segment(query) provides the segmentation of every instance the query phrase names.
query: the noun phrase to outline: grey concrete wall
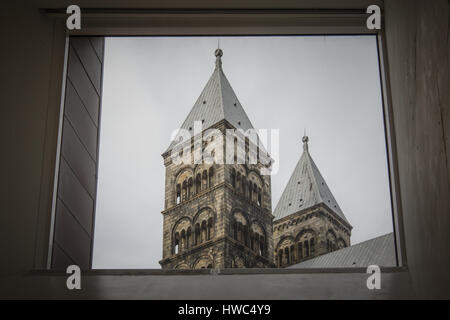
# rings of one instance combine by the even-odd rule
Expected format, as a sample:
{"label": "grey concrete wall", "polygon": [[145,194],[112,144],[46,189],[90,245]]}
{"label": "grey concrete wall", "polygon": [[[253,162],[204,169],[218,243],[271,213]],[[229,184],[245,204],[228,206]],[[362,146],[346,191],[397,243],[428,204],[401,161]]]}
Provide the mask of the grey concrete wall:
{"label": "grey concrete wall", "polygon": [[[219,297],[234,293],[234,298],[259,297],[275,298],[268,293],[277,293],[279,298],[291,297],[300,298],[344,298],[409,297],[408,273],[387,274],[386,288],[380,293],[370,292],[360,285],[365,274],[339,274],[247,276],[188,276],[180,277],[158,276],[135,277],[131,276],[93,276],[85,281],[86,291],[79,293],[67,293],[63,288],[66,278],[46,275],[22,275],[32,269],[43,269],[46,262],[56,148],[64,42],[63,22],[55,22],[38,12],[38,7],[65,7],[72,1],[41,0],[37,1],[18,1],[9,7],[2,3],[0,25],[2,34],[1,67],[2,157],[2,178],[0,228],[0,267],[2,295],[14,296],[23,295],[53,297],[73,295],[79,297],[84,294],[90,297],[136,297],[136,292],[143,292],[142,297],[167,297],[184,298],[189,291],[189,298]],[[387,0],[385,5],[386,35],[399,163],[399,171],[407,256],[412,284],[417,292],[424,297],[449,297],[449,266],[450,246],[449,147],[448,47],[449,3],[445,0],[425,1]],[[291,1],[276,1],[263,0],[250,3],[246,7],[284,8],[319,7],[365,7],[375,1]],[[224,7],[225,3],[218,1],[213,3],[199,0],[189,2],[190,7]],[[77,1],[81,6],[104,7],[112,5],[109,1]],[[186,2],[173,0],[158,4],[165,7],[187,7]],[[115,6],[138,7],[143,4],[133,0],[126,2],[114,1]],[[226,7],[243,7],[242,1],[227,1]]]}

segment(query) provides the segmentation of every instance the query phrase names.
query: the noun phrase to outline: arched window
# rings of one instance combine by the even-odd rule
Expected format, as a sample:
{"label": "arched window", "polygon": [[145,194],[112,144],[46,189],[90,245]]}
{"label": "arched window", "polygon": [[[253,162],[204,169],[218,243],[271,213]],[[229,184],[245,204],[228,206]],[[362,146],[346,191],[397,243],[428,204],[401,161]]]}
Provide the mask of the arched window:
{"label": "arched window", "polygon": [[209,187],[215,186],[214,185],[214,169],[215,168],[211,167],[209,169]]}
{"label": "arched window", "polygon": [[259,242],[258,240],[259,248],[259,253],[260,255],[264,255],[265,249],[265,238],[263,236],[259,236]]}
{"label": "arched window", "polygon": [[184,228],[181,232],[180,241],[179,251],[181,252],[184,251],[186,244],[186,236]]}
{"label": "arched window", "polygon": [[265,242],[263,241],[265,241],[263,236],[259,234],[258,233],[258,238],[256,250],[257,250],[259,255],[263,255]]}
{"label": "arched window", "polygon": [[237,240],[238,238],[238,228],[237,221],[234,219],[233,218],[232,225],[232,231],[233,239]]}
{"label": "arched window", "polygon": [[191,176],[188,181],[188,196],[187,194],[188,199],[192,197],[193,195],[193,181]]}
{"label": "arched window", "polygon": [[176,204],[179,204],[181,201],[181,185],[179,184],[177,184],[176,189]]}
{"label": "arched window", "polygon": [[198,222],[195,226],[195,232],[194,239],[195,237],[194,241],[195,245],[197,245],[201,243],[200,228],[200,226]]}
{"label": "arched window", "polygon": [[205,219],[203,222],[202,220],[201,229],[201,243],[205,242],[207,239],[207,223]]}
{"label": "arched window", "polygon": [[179,233],[177,233],[179,232],[175,233],[174,245],[173,252],[174,254],[178,254],[179,252]]}
{"label": "arched window", "polygon": [[255,183],[253,186],[253,197],[252,201],[257,202],[257,186]]}
{"label": "arched window", "polygon": [[278,265],[280,268],[283,264],[283,250],[280,249],[278,253]]}
{"label": "arched window", "polygon": [[252,185],[250,181],[249,180],[248,187],[248,197],[251,202],[252,200],[252,195],[253,197],[252,190]]}
{"label": "arched window", "polygon": [[201,176],[199,172],[196,177],[196,193],[199,193],[200,192],[202,188],[201,187]]}
{"label": "arched window", "polygon": [[187,184],[186,179],[184,182],[183,180],[182,187],[182,201],[185,201],[187,198]]}
{"label": "arched window", "polygon": [[305,240],[304,243],[305,257],[308,257],[310,253],[309,248],[309,244],[308,240]]}
{"label": "arched window", "polygon": [[309,242],[310,244],[310,255],[313,256],[314,256],[315,252],[315,239],[313,238],[311,238]]}
{"label": "arched window", "polygon": [[335,233],[331,230],[330,229],[327,233],[326,237],[327,239],[327,251],[330,252],[334,251],[336,248],[336,241],[337,239]]}
{"label": "arched window", "polygon": [[298,243],[297,252],[297,258],[299,262],[302,258],[303,260],[303,247],[301,242]]}
{"label": "arched window", "polygon": [[242,223],[238,222],[238,241],[243,242],[243,227]]}
{"label": "arched window", "polygon": [[260,205],[261,207],[262,203],[261,190],[258,188],[258,199],[257,203],[259,207]]}
{"label": "arched window", "polygon": [[207,189],[208,185],[208,175],[206,170],[204,170],[202,176],[202,190],[203,190]]}
{"label": "arched window", "polygon": [[288,265],[290,264],[290,260],[289,247],[287,247],[284,249],[285,259],[285,264]]}
{"label": "arched window", "polygon": [[256,251],[256,246],[257,238],[256,240],[257,234],[253,234],[253,233],[250,229],[250,248],[251,250],[255,250]]}
{"label": "arched window", "polygon": [[207,239],[210,240],[212,238],[213,226],[213,219],[211,218],[209,218],[208,221],[207,235]]}
{"label": "arched window", "polygon": [[191,229],[189,226],[186,233],[186,249],[188,249],[191,245],[191,240],[192,242],[191,235]]}
{"label": "arched window", "polygon": [[293,243],[290,248],[291,256],[291,262],[294,263],[296,258],[295,257],[295,247]]}

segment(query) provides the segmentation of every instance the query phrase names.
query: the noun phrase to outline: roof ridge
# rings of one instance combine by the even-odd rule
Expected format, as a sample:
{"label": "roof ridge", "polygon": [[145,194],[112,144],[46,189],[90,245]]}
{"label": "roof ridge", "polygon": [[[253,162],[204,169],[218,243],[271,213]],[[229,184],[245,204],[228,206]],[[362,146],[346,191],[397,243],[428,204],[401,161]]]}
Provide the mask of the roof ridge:
{"label": "roof ridge", "polygon": [[224,74],[221,66],[217,68],[216,69],[214,72],[218,71],[219,93],[220,97],[220,99],[219,99],[221,106],[221,114],[222,118],[225,118],[225,109],[223,95],[223,89],[221,75],[222,75],[222,73],[225,78],[225,74]]}
{"label": "roof ridge", "polygon": [[[291,181],[296,180],[294,174],[296,172],[302,161],[303,153],[302,155],[298,161],[297,162],[287,183],[285,188],[282,193],[279,200],[278,201],[277,205],[275,206],[274,213],[276,212],[279,206],[281,206],[282,200],[285,195],[287,196],[289,191],[288,188],[288,187],[291,183]],[[277,219],[277,217],[274,218]]]}
{"label": "roof ridge", "polygon": [[308,149],[307,148],[304,152],[304,153],[306,156],[307,160],[306,164],[309,170],[309,174],[312,182],[313,187],[315,192],[313,193],[318,197],[317,201],[320,202],[324,202],[324,200],[321,195],[317,184],[317,180],[312,166],[312,159],[309,153]]}

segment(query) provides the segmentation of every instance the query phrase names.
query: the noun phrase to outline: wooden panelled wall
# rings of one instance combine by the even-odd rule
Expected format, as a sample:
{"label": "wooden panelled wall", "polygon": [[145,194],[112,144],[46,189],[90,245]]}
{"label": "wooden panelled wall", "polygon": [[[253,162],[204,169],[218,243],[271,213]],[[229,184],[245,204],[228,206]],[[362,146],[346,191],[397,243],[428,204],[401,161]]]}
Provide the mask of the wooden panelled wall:
{"label": "wooden panelled wall", "polygon": [[104,37],[71,37],[69,43],[62,135],[54,232],[52,262],[52,269],[64,269],[71,264],[77,264],[83,269],[91,269],[94,228],[95,206],[97,180],[98,144],[98,138],[100,119],[100,111],[102,76],[102,68],[104,52]]}
{"label": "wooden panelled wall", "polygon": [[397,140],[397,150],[400,187],[407,260],[407,265],[419,296],[430,298],[450,298],[450,161],[450,85],[449,81],[450,65],[450,2],[446,0],[414,0],[385,0],[385,27],[391,87],[394,122]]}

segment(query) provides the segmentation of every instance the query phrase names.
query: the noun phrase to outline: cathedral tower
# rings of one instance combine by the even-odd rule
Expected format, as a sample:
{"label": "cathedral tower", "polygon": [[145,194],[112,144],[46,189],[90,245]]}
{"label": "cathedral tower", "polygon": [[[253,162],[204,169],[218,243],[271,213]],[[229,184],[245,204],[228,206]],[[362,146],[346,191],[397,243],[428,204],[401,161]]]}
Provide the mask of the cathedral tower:
{"label": "cathedral tower", "polygon": [[351,226],[340,208],[310,155],[308,147],[308,136],[303,136],[303,153],[274,211],[274,261],[277,267],[285,267],[350,245]]}
{"label": "cathedral tower", "polygon": [[[215,52],[216,60],[215,69],[202,92],[182,125],[179,132],[163,155],[166,173],[165,186],[165,207],[163,211],[163,256],[160,262],[163,269],[177,269],[267,267],[273,267],[273,250],[271,202],[271,186],[270,175],[261,174],[270,167],[270,162],[260,160],[260,156],[266,152],[258,146],[258,137],[250,137],[237,131],[231,140],[227,138],[231,129],[241,129],[245,132],[253,127],[222,70],[222,50],[218,48]],[[245,154],[233,153],[232,161],[223,162],[229,155],[230,150],[236,151],[239,146],[245,146]],[[250,155],[258,155],[257,161],[249,161]],[[211,163],[213,158],[220,161]]]}

